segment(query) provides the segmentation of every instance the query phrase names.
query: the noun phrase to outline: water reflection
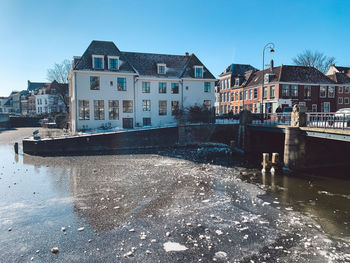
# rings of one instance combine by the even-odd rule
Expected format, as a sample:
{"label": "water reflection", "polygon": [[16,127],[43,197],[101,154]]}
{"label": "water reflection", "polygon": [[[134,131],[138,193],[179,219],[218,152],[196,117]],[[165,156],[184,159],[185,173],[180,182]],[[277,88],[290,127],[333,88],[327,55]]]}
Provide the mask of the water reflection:
{"label": "water reflection", "polygon": [[[350,216],[349,212],[350,204],[350,182],[345,180],[335,178],[317,177],[306,174],[278,175],[262,174],[260,179],[256,176],[254,181],[265,186],[272,195],[279,198],[280,202],[289,209],[290,206],[295,210],[310,214],[322,227],[328,233],[340,236],[350,236],[350,231],[349,227],[350,221]],[[246,176],[244,179],[250,180],[251,179]]]}

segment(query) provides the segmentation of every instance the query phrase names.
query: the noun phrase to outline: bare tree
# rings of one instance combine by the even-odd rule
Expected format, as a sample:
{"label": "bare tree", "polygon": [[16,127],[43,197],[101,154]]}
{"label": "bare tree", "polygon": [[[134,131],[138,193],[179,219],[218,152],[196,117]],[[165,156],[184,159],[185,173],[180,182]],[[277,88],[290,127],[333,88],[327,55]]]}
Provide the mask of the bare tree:
{"label": "bare tree", "polygon": [[299,54],[294,58],[293,59],[293,63],[297,65],[314,67],[323,73],[326,73],[329,68],[332,64],[335,64],[335,58],[333,57],[329,57],[322,53],[317,51],[305,50],[304,52]]}
{"label": "bare tree", "polygon": [[55,80],[60,83],[68,83],[68,77],[69,73],[72,68],[71,62],[67,59],[66,59],[61,62],[63,63],[55,63],[53,67],[53,68],[47,70],[47,79],[52,82],[53,81]]}

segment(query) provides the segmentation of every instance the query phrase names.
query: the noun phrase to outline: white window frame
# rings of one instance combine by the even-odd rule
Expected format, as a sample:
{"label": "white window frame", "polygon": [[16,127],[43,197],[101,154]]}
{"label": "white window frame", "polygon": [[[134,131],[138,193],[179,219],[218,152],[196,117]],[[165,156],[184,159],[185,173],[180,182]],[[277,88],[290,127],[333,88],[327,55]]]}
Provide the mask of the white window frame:
{"label": "white window frame", "polygon": [[[330,112],[330,105],[331,107],[330,103],[331,102],[323,102],[323,112]],[[326,105],[328,105],[328,111],[325,111]]]}
{"label": "white window frame", "polygon": [[[327,92],[328,98],[334,98],[335,96],[335,87],[331,86],[329,86]],[[330,96],[330,91],[329,93],[330,89],[332,89],[333,87],[333,96]]]}
{"label": "white window frame", "polygon": [[239,78],[235,78],[235,86],[239,86],[240,82],[240,79]]}
{"label": "white window frame", "polygon": [[[162,63],[157,63],[157,72],[158,74],[162,74],[162,75],[166,74],[166,64]],[[160,73],[159,69],[160,67],[164,67],[164,73]]]}
{"label": "white window frame", "polygon": [[[194,66],[194,77],[197,78],[203,78],[204,72],[203,66]],[[196,77],[196,70],[197,68],[201,68],[202,70],[202,76],[198,77]]]}
{"label": "white window frame", "polygon": [[[119,58],[119,56],[107,56],[108,60],[108,69],[113,70],[119,70],[120,63]],[[110,66],[110,59],[117,59],[117,69],[113,69],[115,68],[111,69]]]}
{"label": "white window frame", "polygon": [[339,87],[338,88],[338,92],[339,94],[343,94],[343,87],[341,86]]}
{"label": "white window frame", "polygon": [[[320,86],[320,98],[326,98],[327,97],[327,93],[328,91],[327,86]],[[321,94],[321,88],[325,88],[326,90],[325,89],[325,94],[323,97]]]}
{"label": "white window frame", "polygon": [[338,104],[343,104],[343,97],[338,97]]}
{"label": "white window frame", "polygon": [[350,101],[349,97],[345,97],[344,100],[344,104],[349,104],[349,99]]}
{"label": "white window frame", "polygon": [[[312,112],[318,112],[317,111],[317,104],[312,104]],[[314,110],[315,108],[315,111]]]}
{"label": "white window frame", "polygon": [[349,94],[350,92],[350,87],[349,86],[345,86],[344,89],[344,93]]}
{"label": "white window frame", "polygon": [[[104,55],[92,55],[92,61],[93,69],[104,69]],[[102,58],[102,68],[97,68],[95,67],[94,58]]]}

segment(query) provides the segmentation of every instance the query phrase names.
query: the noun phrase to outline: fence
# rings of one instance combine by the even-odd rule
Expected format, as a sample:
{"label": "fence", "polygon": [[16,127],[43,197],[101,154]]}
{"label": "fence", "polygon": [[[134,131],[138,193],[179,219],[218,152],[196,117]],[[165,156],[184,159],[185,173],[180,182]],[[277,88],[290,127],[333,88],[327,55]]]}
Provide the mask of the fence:
{"label": "fence", "polygon": [[290,125],[291,123],[291,113],[267,113],[265,114],[252,114],[251,116],[252,120],[252,124],[256,125],[269,126],[286,125]]}
{"label": "fence", "polygon": [[350,113],[344,113],[314,112],[311,112],[307,113],[307,126],[310,127],[318,128],[335,129],[350,129]]}

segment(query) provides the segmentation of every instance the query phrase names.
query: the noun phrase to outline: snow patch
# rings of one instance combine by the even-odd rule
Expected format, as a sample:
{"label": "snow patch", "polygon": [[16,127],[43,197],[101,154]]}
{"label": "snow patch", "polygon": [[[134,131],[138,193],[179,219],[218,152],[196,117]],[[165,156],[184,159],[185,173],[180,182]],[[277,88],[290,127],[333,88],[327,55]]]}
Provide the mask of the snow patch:
{"label": "snow patch", "polygon": [[174,242],[167,242],[163,244],[164,249],[166,252],[175,251],[184,251],[188,249],[187,247],[178,243]]}

